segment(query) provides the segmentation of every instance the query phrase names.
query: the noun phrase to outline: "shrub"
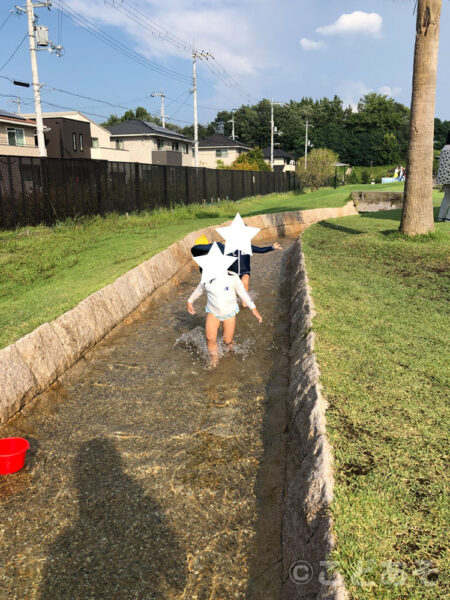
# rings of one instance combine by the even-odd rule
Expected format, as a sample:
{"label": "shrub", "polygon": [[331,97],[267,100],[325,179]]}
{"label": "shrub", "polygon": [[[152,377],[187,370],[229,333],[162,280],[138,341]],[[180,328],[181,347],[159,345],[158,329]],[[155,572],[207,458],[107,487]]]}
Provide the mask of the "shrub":
{"label": "shrub", "polygon": [[369,170],[365,169],[361,171],[361,181],[363,184],[367,184],[370,183],[370,174]]}
{"label": "shrub", "polygon": [[297,164],[296,173],[299,178],[302,185],[311,189],[315,190],[319,188],[330,184],[335,172],[335,164],[339,159],[338,155],[331,150],[324,148],[312,149],[308,156],[307,170],[304,169],[303,163]]}

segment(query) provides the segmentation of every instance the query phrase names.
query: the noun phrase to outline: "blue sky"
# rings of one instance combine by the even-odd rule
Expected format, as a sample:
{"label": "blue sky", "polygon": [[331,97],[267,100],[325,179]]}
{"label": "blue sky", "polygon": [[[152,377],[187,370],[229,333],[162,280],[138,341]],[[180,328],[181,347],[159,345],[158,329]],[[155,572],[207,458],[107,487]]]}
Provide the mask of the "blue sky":
{"label": "blue sky", "polygon": [[[42,50],[38,56],[40,82],[47,84],[42,89],[42,101],[82,111],[100,123],[109,113],[123,114],[126,108],[141,105],[154,114],[159,113],[159,99],[150,97],[151,92],[163,89],[166,96],[166,112],[170,120],[182,126],[193,121],[191,86],[192,64],[189,52],[183,46],[183,41],[213,54],[206,67],[201,61],[198,66],[199,122],[206,123],[214,118],[217,110],[230,109],[265,98],[286,101],[306,96],[315,99],[339,95],[346,105],[355,105],[361,96],[370,91],[388,94],[409,107],[410,102],[415,26],[414,1],[403,0],[257,0],[70,0],[53,0],[52,10],[38,8],[39,24],[48,26],[50,40],[65,47],[61,59]],[[1,31],[0,75],[31,82],[28,38],[2,69],[27,32],[26,17],[13,14],[7,18],[15,3],[10,0],[2,0],[0,8],[0,26],[6,21]],[[450,121],[450,38],[445,33],[450,20],[450,1],[443,0],[436,105],[436,117]],[[31,91],[14,86],[6,79],[0,79],[0,108],[14,112],[16,106],[7,100],[19,94],[23,99],[22,112],[32,112]],[[113,106],[60,92],[53,87],[119,105]],[[97,38],[105,33],[113,45],[120,45],[121,53]],[[43,104],[43,111],[61,110],[49,104]],[[87,27],[98,27],[96,38]],[[74,15],[79,24],[83,18],[84,28],[68,17]],[[124,54],[132,51],[135,61]],[[164,40],[170,34],[173,44]],[[61,16],[60,5],[65,8]]]}

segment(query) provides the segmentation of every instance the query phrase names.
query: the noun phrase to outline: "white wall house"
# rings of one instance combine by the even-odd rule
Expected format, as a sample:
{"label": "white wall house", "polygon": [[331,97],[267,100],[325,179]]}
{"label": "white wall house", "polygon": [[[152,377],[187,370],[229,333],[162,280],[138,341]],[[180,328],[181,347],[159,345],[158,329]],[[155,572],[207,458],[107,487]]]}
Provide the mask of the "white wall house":
{"label": "white wall house", "polygon": [[129,152],[131,162],[177,166],[194,166],[193,149],[194,142],[186,136],[167,128],[158,126],[154,123],[138,119],[131,120],[115,124],[108,127],[112,141],[118,149],[123,149]]}
{"label": "white wall house", "polygon": [[0,110],[0,155],[19,156],[39,156],[38,148],[35,141],[36,127],[36,123],[32,120],[27,118],[23,115],[14,114],[6,111]]}
{"label": "white wall house", "polygon": [[[282,149],[278,148],[274,148],[273,154],[274,158],[274,171],[277,170],[285,172],[290,171],[295,171],[296,162],[295,157],[291,154]],[[271,154],[270,146],[263,149],[263,154],[265,162],[270,163]]]}
{"label": "white wall house", "polygon": [[199,141],[199,167],[217,168],[217,161],[221,160],[225,166],[230,166],[240,155],[249,151],[251,147],[231,138],[219,133],[215,133]]}
{"label": "white wall house", "polygon": [[[57,111],[43,113],[43,119],[65,118],[88,123],[90,124],[91,142],[90,157],[93,159],[98,159],[111,161],[130,162],[130,152],[121,148],[117,148],[115,142],[111,141],[111,136],[108,130],[90,119],[82,113],[78,111]],[[35,114],[23,115],[35,118]],[[46,135],[51,136],[51,131]]]}

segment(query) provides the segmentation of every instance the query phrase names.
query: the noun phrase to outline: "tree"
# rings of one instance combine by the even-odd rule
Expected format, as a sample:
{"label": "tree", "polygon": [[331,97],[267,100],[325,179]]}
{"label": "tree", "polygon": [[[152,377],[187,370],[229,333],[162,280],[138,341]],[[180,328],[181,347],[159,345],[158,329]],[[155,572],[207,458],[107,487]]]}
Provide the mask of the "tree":
{"label": "tree", "polygon": [[438,58],[440,15],[443,0],[418,0],[417,5],[416,36],[415,44],[409,141],[404,199],[400,229],[402,233],[410,236],[427,233],[434,230],[434,224],[432,198],[432,180],[434,121],[437,64]]}
{"label": "tree", "polygon": [[[237,158],[233,162],[229,168],[235,170],[269,171],[272,170],[269,164],[265,162],[261,148],[256,147],[256,148],[242,154]],[[224,168],[219,165],[218,166],[220,168]]]}
{"label": "tree", "polygon": [[393,133],[387,133],[384,135],[383,148],[381,155],[384,164],[390,164],[399,163],[401,160],[398,141],[396,137]]}
{"label": "tree", "polygon": [[334,175],[335,165],[339,160],[338,155],[331,150],[324,148],[314,148],[308,155],[307,169],[305,171],[303,163],[298,163],[296,169],[296,173],[302,184],[314,190],[329,184]]}

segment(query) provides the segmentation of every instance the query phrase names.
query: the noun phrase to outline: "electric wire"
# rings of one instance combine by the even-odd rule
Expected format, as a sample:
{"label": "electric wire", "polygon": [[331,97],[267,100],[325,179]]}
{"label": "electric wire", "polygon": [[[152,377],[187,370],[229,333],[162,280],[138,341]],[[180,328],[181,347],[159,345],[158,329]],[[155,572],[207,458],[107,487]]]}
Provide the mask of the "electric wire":
{"label": "electric wire", "polygon": [[0,68],[0,70],[1,72],[4,68],[12,59],[18,51],[27,37],[28,37],[28,32],[27,32],[19,44],[10,56]]}
{"label": "electric wire", "polygon": [[[119,5],[109,0],[104,0],[107,4],[140,26],[150,31],[154,35],[166,41],[179,49],[192,53],[193,51],[193,46],[167,30],[134,6],[130,7],[134,14],[123,8],[123,4],[130,4],[125,0]],[[248,99],[257,100],[249,92],[230,75],[229,75],[225,69],[214,57],[210,57],[217,65],[217,67],[199,52],[198,57],[208,66],[212,73],[242,96]]]}
{"label": "electric wire", "polygon": [[0,32],[2,29],[6,24],[9,19],[13,13],[13,11],[11,10],[6,18],[0,26]]}
{"label": "electric wire", "polygon": [[[64,6],[66,15],[76,24],[84,28],[95,37],[120,53],[141,65],[155,72],[173,79],[187,83],[191,82],[190,77],[178,72],[159,65],[147,59],[116,40],[111,36],[105,32],[92,22],[74,10],[65,1]],[[59,10],[63,0],[59,0]]]}

